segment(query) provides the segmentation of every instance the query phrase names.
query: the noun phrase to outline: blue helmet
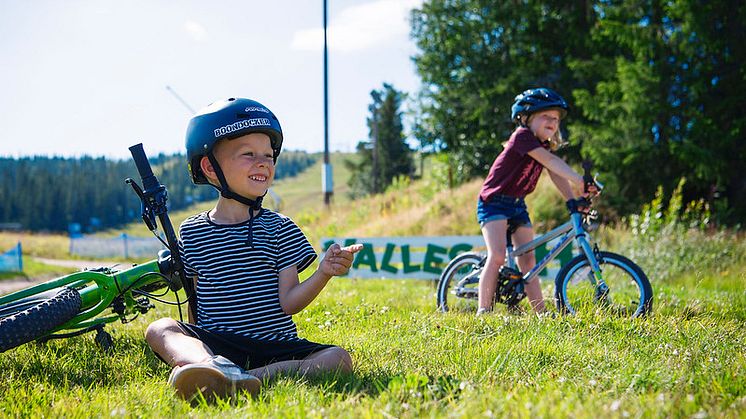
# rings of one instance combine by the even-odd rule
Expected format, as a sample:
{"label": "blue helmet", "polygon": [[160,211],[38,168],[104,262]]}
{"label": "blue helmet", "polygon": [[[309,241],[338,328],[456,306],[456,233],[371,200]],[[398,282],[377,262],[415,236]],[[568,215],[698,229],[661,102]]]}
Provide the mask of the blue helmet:
{"label": "blue helmet", "polygon": [[559,110],[562,118],[566,116],[569,107],[564,98],[554,91],[548,88],[538,88],[534,89],[528,89],[515,97],[511,110],[511,119],[515,122],[521,124],[521,115],[527,116],[540,110],[553,109]]}
{"label": "blue helmet", "polygon": [[242,98],[231,98],[215,102],[200,110],[189,122],[186,135],[186,145],[189,170],[194,184],[208,184],[207,179],[202,172],[200,165],[201,158],[211,153],[216,143],[223,139],[233,139],[251,133],[264,133],[269,136],[275,163],[281,151],[283,139],[283,135],[278,119],[267,107],[253,100]]}

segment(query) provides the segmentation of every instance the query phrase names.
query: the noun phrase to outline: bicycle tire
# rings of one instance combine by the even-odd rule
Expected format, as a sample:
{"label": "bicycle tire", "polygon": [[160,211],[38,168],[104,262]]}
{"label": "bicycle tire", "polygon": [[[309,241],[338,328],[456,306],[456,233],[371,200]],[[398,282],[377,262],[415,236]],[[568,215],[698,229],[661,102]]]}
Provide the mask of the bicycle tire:
{"label": "bicycle tire", "polygon": [[[437,290],[437,306],[440,311],[446,312],[453,308],[457,308],[457,303],[463,303],[458,305],[459,311],[476,311],[478,304],[478,287],[464,287],[461,289],[455,289],[462,280],[466,279],[469,285],[478,285],[479,274],[485,257],[479,254],[470,252],[461,254],[456,257],[447,265],[439,279]],[[452,300],[449,308],[449,296]]]}
{"label": "bicycle tire", "polygon": [[652,287],[647,277],[641,268],[629,259],[616,253],[602,251],[597,254],[598,261],[609,289],[604,291],[592,285],[590,281],[583,280],[592,274],[590,264],[584,254],[574,258],[560,270],[555,279],[555,298],[558,311],[563,314],[575,314],[581,310],[585,311],[603,309],[610,313],[633,318],[645,316],[651,313],[653,305],[653,296]]}
{"label": "bicycle tire", "polygon": [[0,307],[0,353],[29,342],[43,337],[78,314],[82,303],[80,295],[75,289],[65,287],[43,293],[6,304]]}

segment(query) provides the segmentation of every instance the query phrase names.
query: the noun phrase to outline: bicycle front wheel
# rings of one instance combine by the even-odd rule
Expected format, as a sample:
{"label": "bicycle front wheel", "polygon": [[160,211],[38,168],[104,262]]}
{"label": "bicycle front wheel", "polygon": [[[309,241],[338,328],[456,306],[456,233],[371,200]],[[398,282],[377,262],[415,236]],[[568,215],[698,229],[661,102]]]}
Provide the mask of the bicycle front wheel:
{"label": "bicycle front wheel", "polygon": [[561,269],[555,280],[555,295],[557,307],[561,313],[572,314],[596,311],[624,317],[638,317],[646,315],[652,311],[653,298],[652,288],[648,279],[640,267],[626,257],[610,252],[599,252],[597,256],[606,288],[599,286],[589,262],[584,255],[577,256]]}
{"label": "bicycle front wheel", "polygon": [[474,253],[465,253],[458,256],[451,261],[444,270],[439,280],[437,295],[437,305],[440,311],[476,312],[478,305],[478,283],[483,264],[484,256]]}
{"label": "bicycle front wheel", "polygon": [[81,303],[80,293],[71,288],[65,287],[60,289],[56,289],[11,302],[0,306],[0,353],[45,336],[57,327],[71,319],[80,311]]}

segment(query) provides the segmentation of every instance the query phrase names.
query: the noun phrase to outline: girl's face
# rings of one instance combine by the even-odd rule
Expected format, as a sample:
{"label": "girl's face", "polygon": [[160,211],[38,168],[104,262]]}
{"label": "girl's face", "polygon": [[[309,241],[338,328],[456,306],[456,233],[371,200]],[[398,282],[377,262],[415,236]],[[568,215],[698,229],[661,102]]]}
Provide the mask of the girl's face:
{"label": "girl's face", "polygon": [[559,110],[554,109],[550,109],[537,112],[531,115],[528,122],[528,125],[531,131],[540,139],[544,141],[548,140],[556,134],[559,128],[561,115]]}

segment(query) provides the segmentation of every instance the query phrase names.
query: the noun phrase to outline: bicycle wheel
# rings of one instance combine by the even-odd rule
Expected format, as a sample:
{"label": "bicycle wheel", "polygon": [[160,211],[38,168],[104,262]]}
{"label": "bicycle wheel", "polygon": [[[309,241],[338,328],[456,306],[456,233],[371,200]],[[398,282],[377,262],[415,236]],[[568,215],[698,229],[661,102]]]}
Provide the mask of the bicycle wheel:
{"label": "bicycle wheel", "polygon": [[0,352],[3,352],[46,335],[55,328],[63,324],[72,318],[79,312],[81,305],[81,298],[79,293],[71,288],[65,287],[60,289],[56,289],[22,299],[0,306]]}
{"label": "bicycle wheel", "polygon": [[584,255],[577,256],[561,269],[555,280],[555,297],[558,310],[562,313],[574,314],[578,312],[597,311],[624,317],[641,317],[651,312],[653,301],[652,288],[648,279],[640,267],[626,257],[610,252],[598,252],[598,260],[607,289],[594,285],[593,272],[588,261]]}
{"label": "bicycle wheel", "polygon": [[478,287],[479,277],[483,264],[484,256],[474,253],[465,253],[458,256],[451,261],[444,270],[439,280],[437,294],[437,305],[440,311],[476,312],[478,305]]}

